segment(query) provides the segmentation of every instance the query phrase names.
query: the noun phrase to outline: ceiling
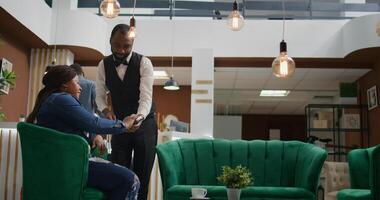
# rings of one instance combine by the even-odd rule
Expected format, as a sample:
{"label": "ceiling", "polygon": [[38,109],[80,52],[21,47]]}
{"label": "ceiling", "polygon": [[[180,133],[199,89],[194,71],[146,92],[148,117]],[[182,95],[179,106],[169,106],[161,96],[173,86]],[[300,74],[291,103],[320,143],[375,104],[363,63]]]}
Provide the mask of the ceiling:
{"label": "ceiling", "polygon": [[[167,17],[171,16],[182,17],[211,17],[215,19],[219,19],[227,17],[232,8],[232,0],[153,0],[140,0],[136,2],[136,16],[144,16]],[[340,19],[353,18],[341,13],[344,12],[379,12],[379,2],[373,2],[369,1],[362,3],[342,3],[341,0],[286,0],[285,6],[286,12],[286,17],[290,19]],[[282,0],[237,0],[239,9],[245,18],[279,19],[282,15]],[[100,0],[78,0],[78,8],[84,10],[97,14],[99,13],[99,9]],[[119,0],[122,9],[121,10],[120,16],[132,16],[131,8],[134,6],[134,0]],[[44,0],[50,7],[52,4],[52,0]]]}
{"label": "ceiling", "polygon": [[[310,103],[332,103],[336,102],[339,92],[339,83],[344,82],[354,82],[371,70],[369,69],[345,69],[297,68],[295,74],[287,80],[282,80],[277,78],[272,75],[271,68],[251,68],[222,67],[215,68],[214,81],[215,79],[214,92],[214,112],[217,114],[236,115],[247,114],[304,114],[304,106]],[[191,67],[177,67],[173,68],[165,67],[155,67],[155,70],[165,70],[170,75],[172,71],[175,79],[182,85],[191,85]],[[287,97],[259,97],[261,89],[284,89],[292,91]],[[96,75],[96,67],[85,67],[85,74],[90,79],[95,79]],[[155,80],[154,85],[163,85],[166,80]]]}

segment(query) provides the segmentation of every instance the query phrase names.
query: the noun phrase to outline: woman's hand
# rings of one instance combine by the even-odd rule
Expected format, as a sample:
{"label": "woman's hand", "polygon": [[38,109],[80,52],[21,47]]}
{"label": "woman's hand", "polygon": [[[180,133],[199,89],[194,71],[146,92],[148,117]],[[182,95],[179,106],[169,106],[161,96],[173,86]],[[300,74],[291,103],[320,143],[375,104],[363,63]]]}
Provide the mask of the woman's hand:
{"label": "woman's hand", "polygon": [[127,130],[127,132],[133,132],[138,129],[134,129],[134,123],[137,117],[137,115],[136,114],[132,114],[132,115],[125,117],[123,121],[125,126],[126,126]]}
{"label": "woman's hand", "polygon": [[137,130],[141,125],[144,119],[144,116],[141,114],[136,114],[136,115],[132,128],[131,126],[131,130],[133,130],[133,132]]}
{"label": "woman's hand", "polygon": [[104,154],[106,150],[106,148],[105,144],[101,135],[96,135],[95,139],[94,137],[92,148],[94,148],[98,147],[99,149],[100,154]]}

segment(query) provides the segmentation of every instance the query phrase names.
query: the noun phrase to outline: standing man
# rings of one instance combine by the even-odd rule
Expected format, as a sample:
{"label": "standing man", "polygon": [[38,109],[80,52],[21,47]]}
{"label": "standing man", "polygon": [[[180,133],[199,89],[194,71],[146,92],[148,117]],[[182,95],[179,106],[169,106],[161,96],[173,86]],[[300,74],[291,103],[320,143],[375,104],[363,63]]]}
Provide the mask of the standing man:
{"label": "standing man", "polygon": [[[133,170],[139,178],[141,183],[138,200],[146,200],[148,191],[149,181],[155,155],[155,148],[157,140],[157,129],[154,104],[152,106],[153,72],[153,67],[151,61],[146,57],[132,51],[134,39],[128,37],[129,26],[125,24],[119,24],[114,27],[111,33],[110,41],[112,54],[103,59],[98,66],[98,75],[96,83],[96,91],[97,95],[96,99],[98,107],[109,119],[122,119],[132,114],[137,114],[138,116],[132,129],[132,133],[113,136],[111,141],[112,149],[111,158],[113,162],[127,167]],[[106,107],[106,93],[109,91],[112,101],[112,111]],[[133,166],[131,166],[132,152],[133,150]]]}

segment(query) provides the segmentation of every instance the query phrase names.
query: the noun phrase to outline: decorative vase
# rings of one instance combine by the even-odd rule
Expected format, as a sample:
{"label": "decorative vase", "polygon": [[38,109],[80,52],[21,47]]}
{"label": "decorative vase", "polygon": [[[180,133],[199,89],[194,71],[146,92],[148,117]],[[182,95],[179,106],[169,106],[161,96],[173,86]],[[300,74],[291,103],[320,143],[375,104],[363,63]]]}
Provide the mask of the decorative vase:
{"label": "decorative vase", "polygon": [[228,200],[240,200],[240,197],[241,189],[235,188],[227,188],[227,192]]}

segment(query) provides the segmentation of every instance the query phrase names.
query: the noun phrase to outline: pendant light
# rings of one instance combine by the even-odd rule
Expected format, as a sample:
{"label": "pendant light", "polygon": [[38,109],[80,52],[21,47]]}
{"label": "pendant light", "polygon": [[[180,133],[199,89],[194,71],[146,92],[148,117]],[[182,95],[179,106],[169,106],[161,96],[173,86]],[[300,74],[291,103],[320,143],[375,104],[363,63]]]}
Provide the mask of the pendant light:
{"label": "pendant light", "polygon": [[136,5],[136,0],[134,0],[133,14],[131,19],[130,20],[130,28],[128,32],[128,37],[132,39],[134,39],[135,38],[137,33],[136,32],[136,21],[134,17]]}
{"label": "pendant light", "polygon": [[236,0],[235,0],[233,4],[233,9],[229,15],[228,17],[227,24],[228,28],[232,30],[233,31],[239,31],[243,28],[244,24],[244,18],[240,13],[238,10],[238,5]]}
{"label": "pendant light", "polygon": [[[171,60],[171,76],[169,80],[165,82],[164,89],[167,90],[179,90],[180,88],[178,82],[174,80],[173,69],[174,71],[174,24],[173,20],[174,14],[174,8],[173,10],[173,17],[169,18],[171,19],[172,30],[171,39],[171,49],[172,53]],[[173,3],[173,7],[175,4],[176,3]]]}
{"label": "pendant light", "polygon": [[120,12],[120,5],[118,1],[119,0],[103,0],[100,5],[100,10],[102,15],[108,18],[114,18],[118,16]]}
{"label": "pendant light", "polygon": [[293,59],[287,54],[287,45],[284,39],[285,27],[285,4],[284,0],[282,0],[283,18],[283,29],[282,40],[280,44],[280,53],[278,57],[273,61],[272,66],[273,73],[276,77],[285,79],[288,78],[294,74],[295,70],[295,63]]}

